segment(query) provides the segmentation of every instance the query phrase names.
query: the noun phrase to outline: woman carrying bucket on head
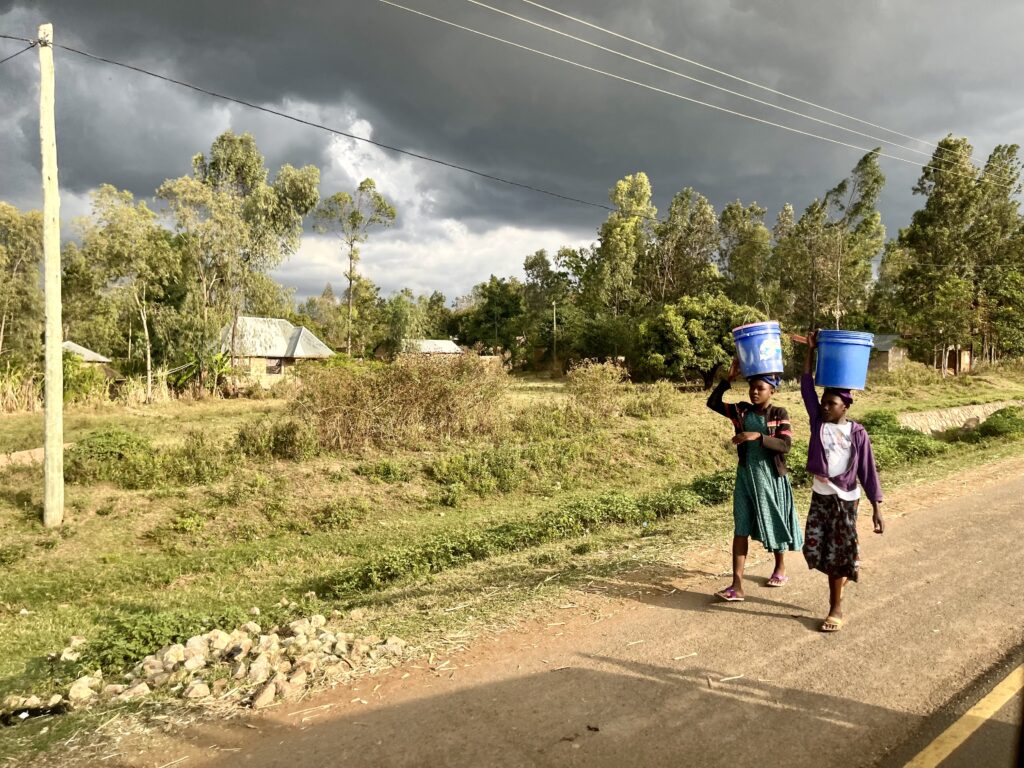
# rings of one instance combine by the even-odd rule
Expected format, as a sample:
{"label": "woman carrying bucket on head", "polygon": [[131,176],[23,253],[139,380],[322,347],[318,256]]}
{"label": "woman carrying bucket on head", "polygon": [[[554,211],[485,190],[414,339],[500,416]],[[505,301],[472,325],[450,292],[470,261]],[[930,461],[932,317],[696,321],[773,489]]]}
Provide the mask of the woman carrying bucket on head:
{"label": "woman carrying bucket on head", "polygon": [[[731,420],[735,431],[732,441],[737,447],[739,461],[734,494],[733,580],[730,586],[716,593],[720,599],[730,602],[744,601],[743,579],[750,538],[762,543],[775,556],[775,568],[766,585],[772,587],[783,587],[788,580],[785,570],[784,552],[799,550],[802,544],[800,523],[797,517],[785,457],[791,447],[792,430],[786,409],[771,405],[771,399],[779,384],[782,367],[781,342],[778,323],[759,323],[735,329],[739,353],[726,377],[713,392],[707,402],[707,407]],[[750,402],[723,403],[723,394],[741,374],[741,359],[749,385]]]}
{"label": "woman carrying bucket on head", "polygon": [[859,563],[859,544],[856,524],[860,495],[859,482],[872,505],[874,533],[884,533],[884,522],[880,509],[882,493],[869,437],[863,426],[845,418],[853,402],[852,389],[864,388],[871,335],[840,331],[829,331],[820,333],[820,343],[829,347],[818,354],[817,381],[826,388],[819,403],[812,374],[812,359],[819,342],[819,333],[809,333],[801,391],[811,425],[807,470],[814,478],[803,551],[809,568],[823,571],[829,579],[830,610],[821,627],[822,632],[837,632],[843,627],[842,595],[846,581],[858,581]]}

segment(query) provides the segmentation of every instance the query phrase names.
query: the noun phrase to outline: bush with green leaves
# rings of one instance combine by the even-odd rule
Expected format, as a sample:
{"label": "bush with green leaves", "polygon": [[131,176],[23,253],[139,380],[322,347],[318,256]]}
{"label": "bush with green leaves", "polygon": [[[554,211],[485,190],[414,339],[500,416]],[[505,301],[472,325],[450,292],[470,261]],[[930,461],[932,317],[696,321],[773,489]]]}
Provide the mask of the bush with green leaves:
{"label": "bush with green leaves", "polygon": [[75,665],[79,671],[92,672],[98,668],[108,675],[122,671],[137,663],[146,656],[169,644],[185,642],[188,638],[218,628],[232,629],[248,619],[241,609],[233,613],[214,616],[190,611],[153,611],[147,606],[140,606],[135,610],[121,610],[103,620],[103,629],[83,647],[81,656]]}
{"label": "bush with green leaves", "polygon": [[94,432],[82,438],[65,451],[65,477],[70,483],[85,484],[101,482],[109,482],[126,489],[141,489],[150,488],[157,484],[162,477],[159,456],[148,439],[117,427],[108,427]]}
{"label": "bush with green leaves", "polygon": [[978,425],[977,432],[984,437],[1017,437],[1024,436],[1024,407],[1008,407],[995,412]]}
{"label": "bush with green leaves", "polygon": [[873,411],[865,414],[859,421],[867,430],[878,469],[884,470],[938,456],[949,450],[948,444],[931,436],[924,434],[900,424],[895,414],[887,411]]}
{"label": "bush with green leaves", "polygon": [[627,390],[624,385],[628,380],[628,372],[624,367],[610,361],[585,360],[570,368],[566,378],[566,391],[572,404],[591,417],[601,419],[617,416],[621,414],[624,396]]}
{"label": "bush with green leaves", "polygon": [[231,458],[223,446],[209,437],[205,432],[194,430],[187,433],[183,445],[166,449],[159,456],[163,477],[182,484],[191,485],[204,485],[220,479],[227,474],[231,466]]}
{"label": "bush with green leaves", "polygon": [[369,479],[390,484],[407,482],[411,479],[412,475],[408,468],[393,460],[387,459],[382,459],[375,462],[361,463],[354,468],[355,474]]}
{"label": "bush with green leaves", "polygon": [[736,471],[731,469],[717,472],[699,477],[692,482],[691,488],[706,505],[716,505],[724,502],[732,497],[735,485]]}
{"label": "bush with green leaves", "polygon": [[243,425],[239,430],[236,437],[236,445],[243,455],[256,458],[275,458],[285,460],[300,461],[313,457],[318,451],[319,446],[315,429],[309,424],[296,418],[287,418],[278,420],[262,417]]}

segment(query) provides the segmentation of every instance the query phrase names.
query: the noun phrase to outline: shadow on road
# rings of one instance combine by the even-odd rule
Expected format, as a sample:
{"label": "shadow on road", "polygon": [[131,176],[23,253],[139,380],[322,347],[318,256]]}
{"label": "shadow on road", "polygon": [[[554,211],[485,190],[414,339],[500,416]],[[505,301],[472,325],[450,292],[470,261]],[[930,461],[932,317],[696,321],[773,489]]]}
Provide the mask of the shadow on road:
{"label": "shadow on road", "polygon": [[[206,749],[212,742],[232,751],[196,756],[188,764],[224,768],[240,765],[262,768],[276,766],[459,767],[516,766],[758,766],[779,764],[771,757],[785,755],[787,765],[862,765],[866,739],[884,724],[890,734],[909,731],[917,724],[917,717],[829,695],[793,690],[755,679],[724,679],[718,670],[695,667],[680,669],[600,657],[585,657],[578,666],[431,695],[411,701],[352,711],[302,727],[255,721],[261,733],[240,726],[197,733],[193,743]],[[304,707],[293,703],[280,716]],[[442,678],[434,686],[456,685]]]}

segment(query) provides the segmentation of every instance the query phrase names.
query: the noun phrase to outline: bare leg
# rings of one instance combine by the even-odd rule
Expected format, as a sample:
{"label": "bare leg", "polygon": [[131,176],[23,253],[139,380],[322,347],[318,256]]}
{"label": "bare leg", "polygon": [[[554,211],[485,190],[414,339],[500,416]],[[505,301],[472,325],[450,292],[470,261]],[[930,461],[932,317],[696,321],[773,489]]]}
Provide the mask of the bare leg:
{"label": "bare leg", "polygon": [[785,563],[784,561],[785,551],[774,552],[775,564],[773,575],[784,576],[785,574]]}
{"label": "bare leg", "polygon": [[732,549],[733,557],[733,578],[732,587],[739,595],[743,595],[743,579],[746,560],[748,553],[749,539],[746,537],[734,536]]}
{"label": "bare leg", "polygon": [[823,631],[837,631],[842,625],[843,614],[842,611],[842,597],[845,584],[847,580],[846,577],[837,577],[829,576],[830,606],[829,614],[822,627]]}

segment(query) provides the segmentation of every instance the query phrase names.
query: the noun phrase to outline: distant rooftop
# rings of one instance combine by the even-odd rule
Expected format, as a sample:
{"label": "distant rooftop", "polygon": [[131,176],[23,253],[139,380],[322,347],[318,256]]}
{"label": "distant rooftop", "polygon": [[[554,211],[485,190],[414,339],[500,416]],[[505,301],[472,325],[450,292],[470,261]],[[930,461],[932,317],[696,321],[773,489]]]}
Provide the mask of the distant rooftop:
{"label": "distant rooftop", "polygon": [[[315,359],[331,357],[334,353],[329,347],[305,327],[295,326],[285,319],[241,316],[238,320],[234,335],[234,355],[244,357]],[[221,330],[221,345],[224,352],[231,353],[232,327],[230,323]]]}
{"label": "distant rooftop", "polygon": [[408,353],[431,354],[463,354],[463,350],[454,342],[446,339],[442,340],[418,339],[405,339],[402,343],[404,351]]}
{"label": "distant rooftop", "polygon": [[111,363],[110,359],[102,355],[71,341],[64,341],[62,345],[63,350],[70,352],[80,357],[83,361],[93,363]]}
{"label": "distant rooftop", "polygon": [[901,345],[902,337],[897,334],[876,334],[874,337],[874,348],[879,351],[884,352],[888,352],[895,346]]}

